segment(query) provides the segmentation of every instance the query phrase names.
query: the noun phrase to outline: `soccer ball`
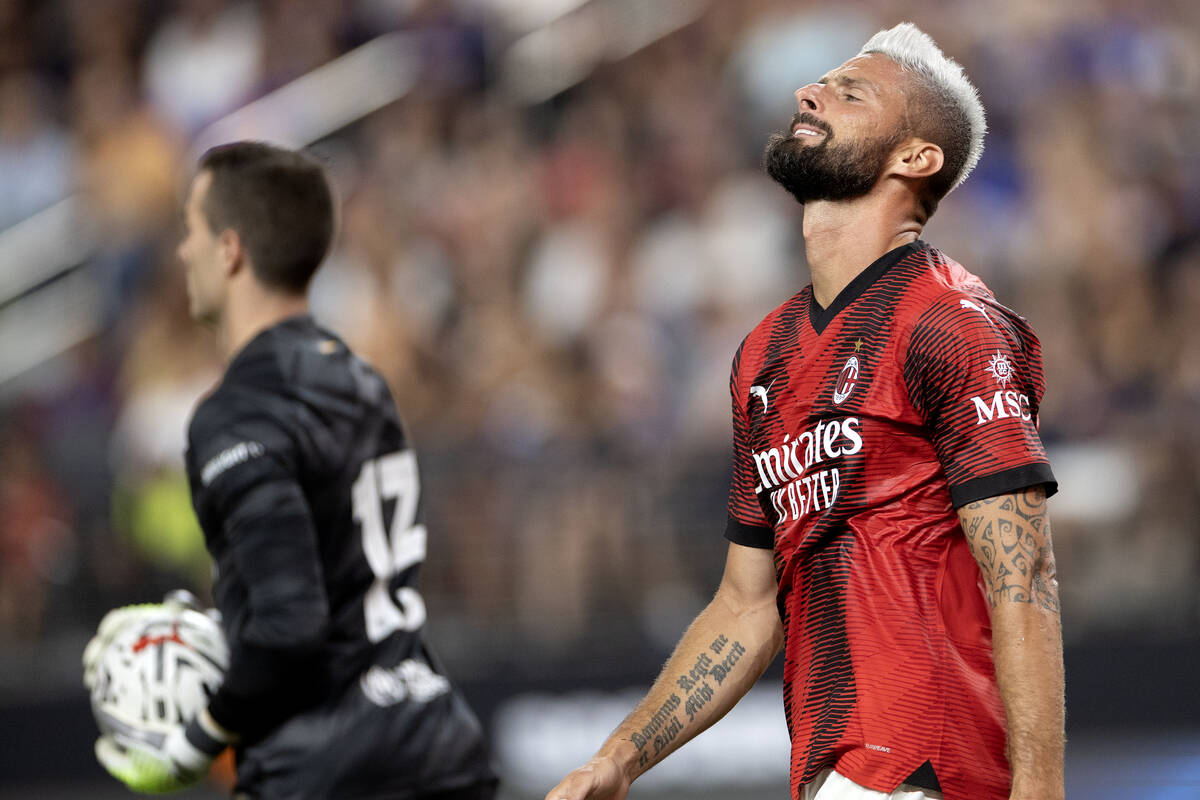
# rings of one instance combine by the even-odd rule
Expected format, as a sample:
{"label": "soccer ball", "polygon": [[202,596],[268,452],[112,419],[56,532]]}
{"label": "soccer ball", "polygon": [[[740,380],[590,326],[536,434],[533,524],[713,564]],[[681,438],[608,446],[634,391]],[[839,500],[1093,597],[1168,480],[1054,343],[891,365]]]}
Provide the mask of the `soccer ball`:
{"label": "soccer ball", "polygon": [[109,611],[84,653],[84,683],[89,691],[93,713],[102,734],[111,736],[118,744],[160,748],[169,732],[200,712],[221,683],[228,665],[228,648],[215,614],[202,612],[190,601],[172,592],[164,603],[129,606]]}

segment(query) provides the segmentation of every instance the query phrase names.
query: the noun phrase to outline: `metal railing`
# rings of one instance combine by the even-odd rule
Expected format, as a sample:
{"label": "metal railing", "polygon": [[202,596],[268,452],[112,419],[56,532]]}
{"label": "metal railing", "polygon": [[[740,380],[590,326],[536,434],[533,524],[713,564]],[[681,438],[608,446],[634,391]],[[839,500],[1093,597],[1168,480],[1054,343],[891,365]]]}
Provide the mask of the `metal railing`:
{"label": "metal railing", "polygon": [[[89,222],[82,195],[76,194],[0,233],[0,390],[30,369],[99,333],[102,290],[100,279],[89,260],[97,254],[99,242]],[[409,93],[418,76],[417,52],[407,33],[390,33],[372,40],[235,111],[199,132],[191,148],[195,157],[214,144],[237,139],[263,139],[295,147],[310,145]]]}
{"label": "metal railing", "polygon": [[[0,233],[0,395],[10,388],[12,380],[100,332],[103,284],[90,261],[98,252],[99,240],[88,218],[83,197],[76,194]],[[418,33],[396,32],[379,36],[233,112],[202,130],[194,139],[190,152],[195,158],[212,145],[239,139],[262,139],[297,148],[310,145],[410,93],[420,76]],[[711,0],[565,0],[506,48],[500,60],[501,89],[510,102],[520,105],[540,103],[582,81],[600,64],[622,59],[699,18]]]}

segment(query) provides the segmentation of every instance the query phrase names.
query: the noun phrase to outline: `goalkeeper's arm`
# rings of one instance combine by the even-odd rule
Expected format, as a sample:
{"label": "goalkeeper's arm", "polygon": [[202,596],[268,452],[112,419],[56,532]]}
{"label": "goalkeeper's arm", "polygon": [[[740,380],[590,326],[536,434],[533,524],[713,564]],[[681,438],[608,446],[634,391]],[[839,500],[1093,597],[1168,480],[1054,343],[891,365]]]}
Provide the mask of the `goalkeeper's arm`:
{"label": "goalkeeper's arm", "polygon": [[208,518],[221,521],[223,545],[214,550],[225,586],[220,601],[230,652],[230,662],[222,684],[209,703],[208,710],[214,723],[251,743],[300,710],[318,701],[327,689],[327,633],[330,617],[316,527],[301,487],[284,462],[264,457],[245,465],[234,480],[216,481],[198,494],[197,503],[212,511]]}
{"label": "goalkeeper's arm", "polygon": [[723,579],[713,601],[702,611],[683,636],[649,693],[618,727],[590,761],[570,774],[548,794],[545,800],[615,800],[624,798],[632,782],[649,768],[721,718],[751,688],[780,649],[784,635],[776,604],[776,579],[772,550],[730,544]]}

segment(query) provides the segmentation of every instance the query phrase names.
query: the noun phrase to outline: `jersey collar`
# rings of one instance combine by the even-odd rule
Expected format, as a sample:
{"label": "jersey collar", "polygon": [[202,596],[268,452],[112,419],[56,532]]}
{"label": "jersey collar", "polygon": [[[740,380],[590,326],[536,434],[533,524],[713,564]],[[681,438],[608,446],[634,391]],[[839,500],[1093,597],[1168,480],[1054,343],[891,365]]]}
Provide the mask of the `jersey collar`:
{"label": "jersey collar", "polygon": [[313,327],[315,323],[310,312],[303,312],[282,319],[258,332],[235,353],[228,363],[227,372],[231,371],[234,367],[253,360],[258,357],[258,350],[265,348],[269,351],[268,342],[279,332],[285,330],[296,330],[301,331]]}
{"label": "jersey collar", "polygon": [[856,276],[837,296],[828,308],[821,308],[814,295],[810,294],[809,311],[810,322],[814,330],[820,335],[840,311],[848,306],[864,293],[880,277],[890,268],[912,253],[926,249],[929,244],[919,239],[912,242],[890,250],[871,264]]}

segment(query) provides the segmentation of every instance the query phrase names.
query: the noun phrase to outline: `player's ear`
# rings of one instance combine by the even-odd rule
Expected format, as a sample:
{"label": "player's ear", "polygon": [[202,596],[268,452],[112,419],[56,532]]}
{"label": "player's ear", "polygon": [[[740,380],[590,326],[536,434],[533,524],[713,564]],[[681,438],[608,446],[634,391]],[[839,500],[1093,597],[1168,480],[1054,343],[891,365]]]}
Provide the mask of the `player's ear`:
{"label": "player's ear", "polygon": [[242,268],[245,258],[245,251],[239,235],[233,228],[227,228],[219,234],[218,245],[222,258],[222,262],[227,277],[231,277]]}
{"label": "player's ear", "polygon": [[940,171],[944,163],[944,155],[942,149],[936,144],[917,138],[912,138],[898,148],[893,155],[892,169],[894,174],[907,178],[921,179],[930,177]]}

